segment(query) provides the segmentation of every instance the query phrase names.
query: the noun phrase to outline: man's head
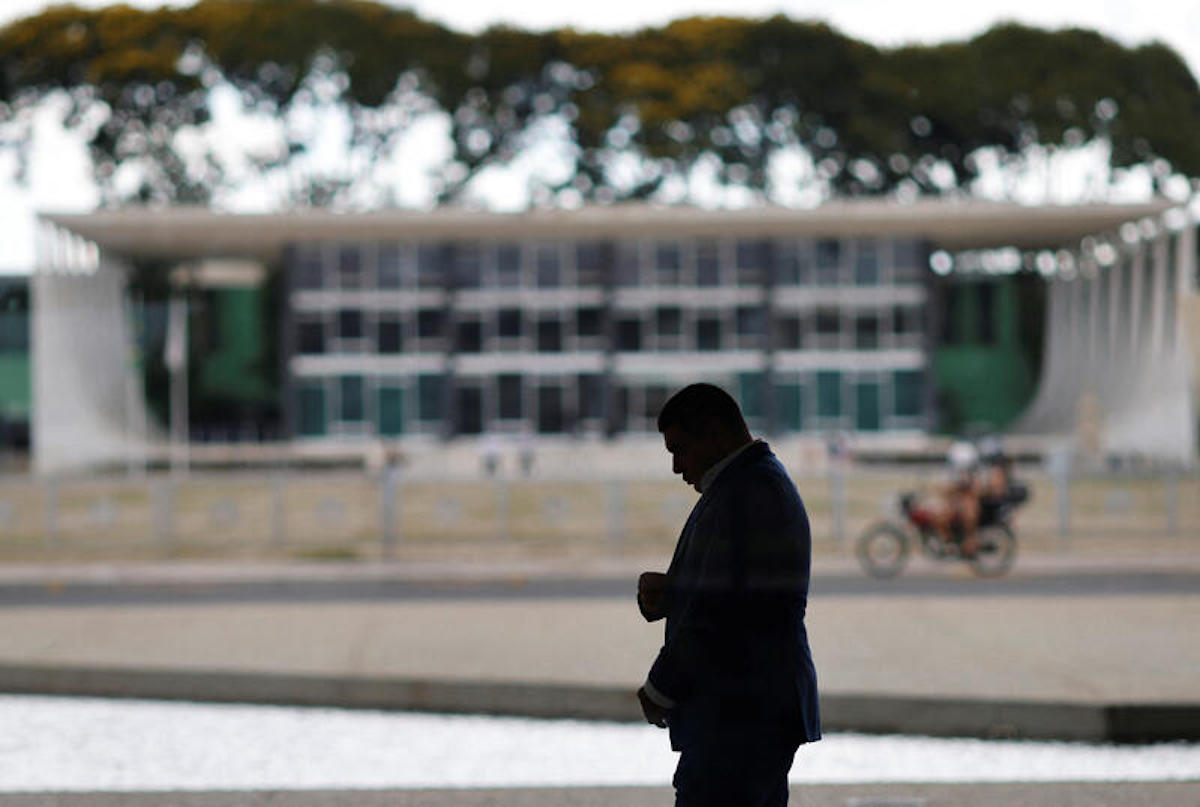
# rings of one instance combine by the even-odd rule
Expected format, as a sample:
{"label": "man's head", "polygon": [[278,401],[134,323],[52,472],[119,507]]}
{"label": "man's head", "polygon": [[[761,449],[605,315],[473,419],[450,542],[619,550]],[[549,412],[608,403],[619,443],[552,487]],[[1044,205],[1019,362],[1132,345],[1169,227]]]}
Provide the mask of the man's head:
{"label": "man's head", "polygon": [[751,435],[736,401],[727,392],[712,384],[701,383],[686,386],[670,398],[659,413],[657,425],[673,461],[673,472],[681,475],[684,481],[698,490],[702,477],[716,463],[751,440]]}

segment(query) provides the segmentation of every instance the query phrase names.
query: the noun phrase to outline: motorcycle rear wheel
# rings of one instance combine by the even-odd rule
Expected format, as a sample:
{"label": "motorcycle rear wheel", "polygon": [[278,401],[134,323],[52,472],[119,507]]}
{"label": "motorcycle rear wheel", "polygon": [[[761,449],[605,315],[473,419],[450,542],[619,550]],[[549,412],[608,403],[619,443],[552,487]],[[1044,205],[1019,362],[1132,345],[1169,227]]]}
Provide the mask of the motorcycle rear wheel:
{"label": "motorcycle rear wheel", "polygon": [[860,565],[869,576],[879,579],[892,578],[899,574],[907,563],[910,549],[908,535],[904,530],[889,522],[879,522],[866,529],[856,541],[855,552]]}
{"label": "motorcycle rear wheel", "polygon": [[969,559],[971,569],[978,577],[998,577],[1007,573],[1011,568],[1015,560],[1016,550],[1016,539],[1011,529],[1006,524],[991,524],[978,529],[978,547],[973,557]]}

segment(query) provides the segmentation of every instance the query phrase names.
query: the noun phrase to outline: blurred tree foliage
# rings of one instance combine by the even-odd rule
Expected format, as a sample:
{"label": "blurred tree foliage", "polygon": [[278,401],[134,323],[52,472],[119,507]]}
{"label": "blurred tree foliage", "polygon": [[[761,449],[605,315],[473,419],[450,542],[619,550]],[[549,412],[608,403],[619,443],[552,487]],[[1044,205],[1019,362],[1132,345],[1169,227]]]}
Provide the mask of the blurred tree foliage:
{"label": "blurred tree foliage", "polygon": [[[966,42],[881,50],[818,23],[772,19],[694,18],[622,35],[559,30],[536,32],[500,27],[469,36],[369,0],[201,0],[191,7],[138,10],[120,4],[96,10],[58,6],[0,29],[0,122],[15,147],[28,140],[27,112],[45,96],[63,93],[71,100],[68,124],[86,131],[99,184],[114,202],[113,175],[128,160],[143,167],[136,199],[201,203],[222,180],[219,160],[183,150],[177,135],[210,119],[210,88],[226,80],[238,89],[247,107],[276,117],[314,100],[342,104],[351,114],[354,144],[376,158],[387,155],[416,115],[441,109],[449,116],[454,157],[444,172],[441,199],[452,202],[487,166],[509,160],[526,146],[539,123],[565,121],[576,168],[559,186],[594,201],[647,197],[703,160],[715,164],[720,181],[764,191],[771,157],[799,145],[811,155],[817,177],[840,194],[945,193],[960,188],[978,173],[972,154],[987,146],[1013,160],[1035,145],[1054,148],[1107,139],[1114,168],[1157,161],[1190,177],[1200,174],[1200,88],[1180,57],[1161,43],[1129,49],[1093,31],[1073,29],[1050,32],[1008,23]],[[302,138],[255,158],[261,167],[284,166],[307,148]],[[344,187],[318,181],[302,191],[309,204],[332,203]],[[638,158],[633,172],[615,168],[632,153]]]}

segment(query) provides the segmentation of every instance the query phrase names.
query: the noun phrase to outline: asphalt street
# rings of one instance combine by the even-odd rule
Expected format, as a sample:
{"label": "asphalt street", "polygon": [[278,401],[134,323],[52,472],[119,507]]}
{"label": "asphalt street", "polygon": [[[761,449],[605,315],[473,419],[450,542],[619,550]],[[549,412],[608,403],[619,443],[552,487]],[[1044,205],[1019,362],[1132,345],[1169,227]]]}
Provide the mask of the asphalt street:
{"label": "asphalt street", "polygon": [[[630,598],[634,588],[633,577],[513,577],[426,581],[413,579],[186,581],[158,582],[49,582],[0,584],[0,607],[32,606],[149,605],[192,603],[296,603],[508,599]],[[1019,575],[998,579],[976,579],[948,566],[945,572],[876,580],[854,573],[815,575],[809,597],[938,597],[1130,596],[1200,594],[1200,572],[1193,569],[1071,572]]]}

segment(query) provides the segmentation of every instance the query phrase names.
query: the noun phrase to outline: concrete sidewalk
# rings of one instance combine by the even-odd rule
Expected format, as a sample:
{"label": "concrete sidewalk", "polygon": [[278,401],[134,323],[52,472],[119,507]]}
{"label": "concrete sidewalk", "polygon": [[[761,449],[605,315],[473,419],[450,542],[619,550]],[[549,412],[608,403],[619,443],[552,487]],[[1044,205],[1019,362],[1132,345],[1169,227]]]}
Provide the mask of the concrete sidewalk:
{"label": "concrete sidewalk", "polygon": [[[642,622],[630,597],[567,597],[320,602],[203,602],[101,606],[42,605],[0,607],[0,691],[297,703],[637,720],[633,694],[661,642],[661,626]],[[1200,594],[1157,594],[1138,596],[890,596],[881,594],[813,598],[809,620],[827,728],[912,733],[1126,740],[1200,738]],[[487,579],[521,581],[568,570],[562,563],[490,565],[460,563],[401,569],[386,565],[290,566],[170,565],[6,569],[0,579],[53,586],[73,580],[196,586],[234,580],[412,577],[456,582]],[[1025,561],[1017,574],[1128,568],[1130,559],[1098,556],[1083,560],[1047,557]],[[637,566],[617,561],[576,571],[582,579],[598,575],[632,578]],[[815,574],[853,573],[843,560],[818,562]],[[915,575],[956,573],[932,566],[912,570]],[[1170,568],[1197,561],[1190,555],[1172,559]]]}
{"label": "concrete sidewalk", "polygon": [[[669,788],[625,787],[583,787],[443,790],[273,791],[202,793],[175,792],[145,793],[1,794],[0,801],[7,807],[253,807],[491,807],[661,807],[671,804],[674,796]],[[1053,783],[802,785],[792,787],[790,803],[799,807],[1195,807],[1198,782],[1167,783]]]}

